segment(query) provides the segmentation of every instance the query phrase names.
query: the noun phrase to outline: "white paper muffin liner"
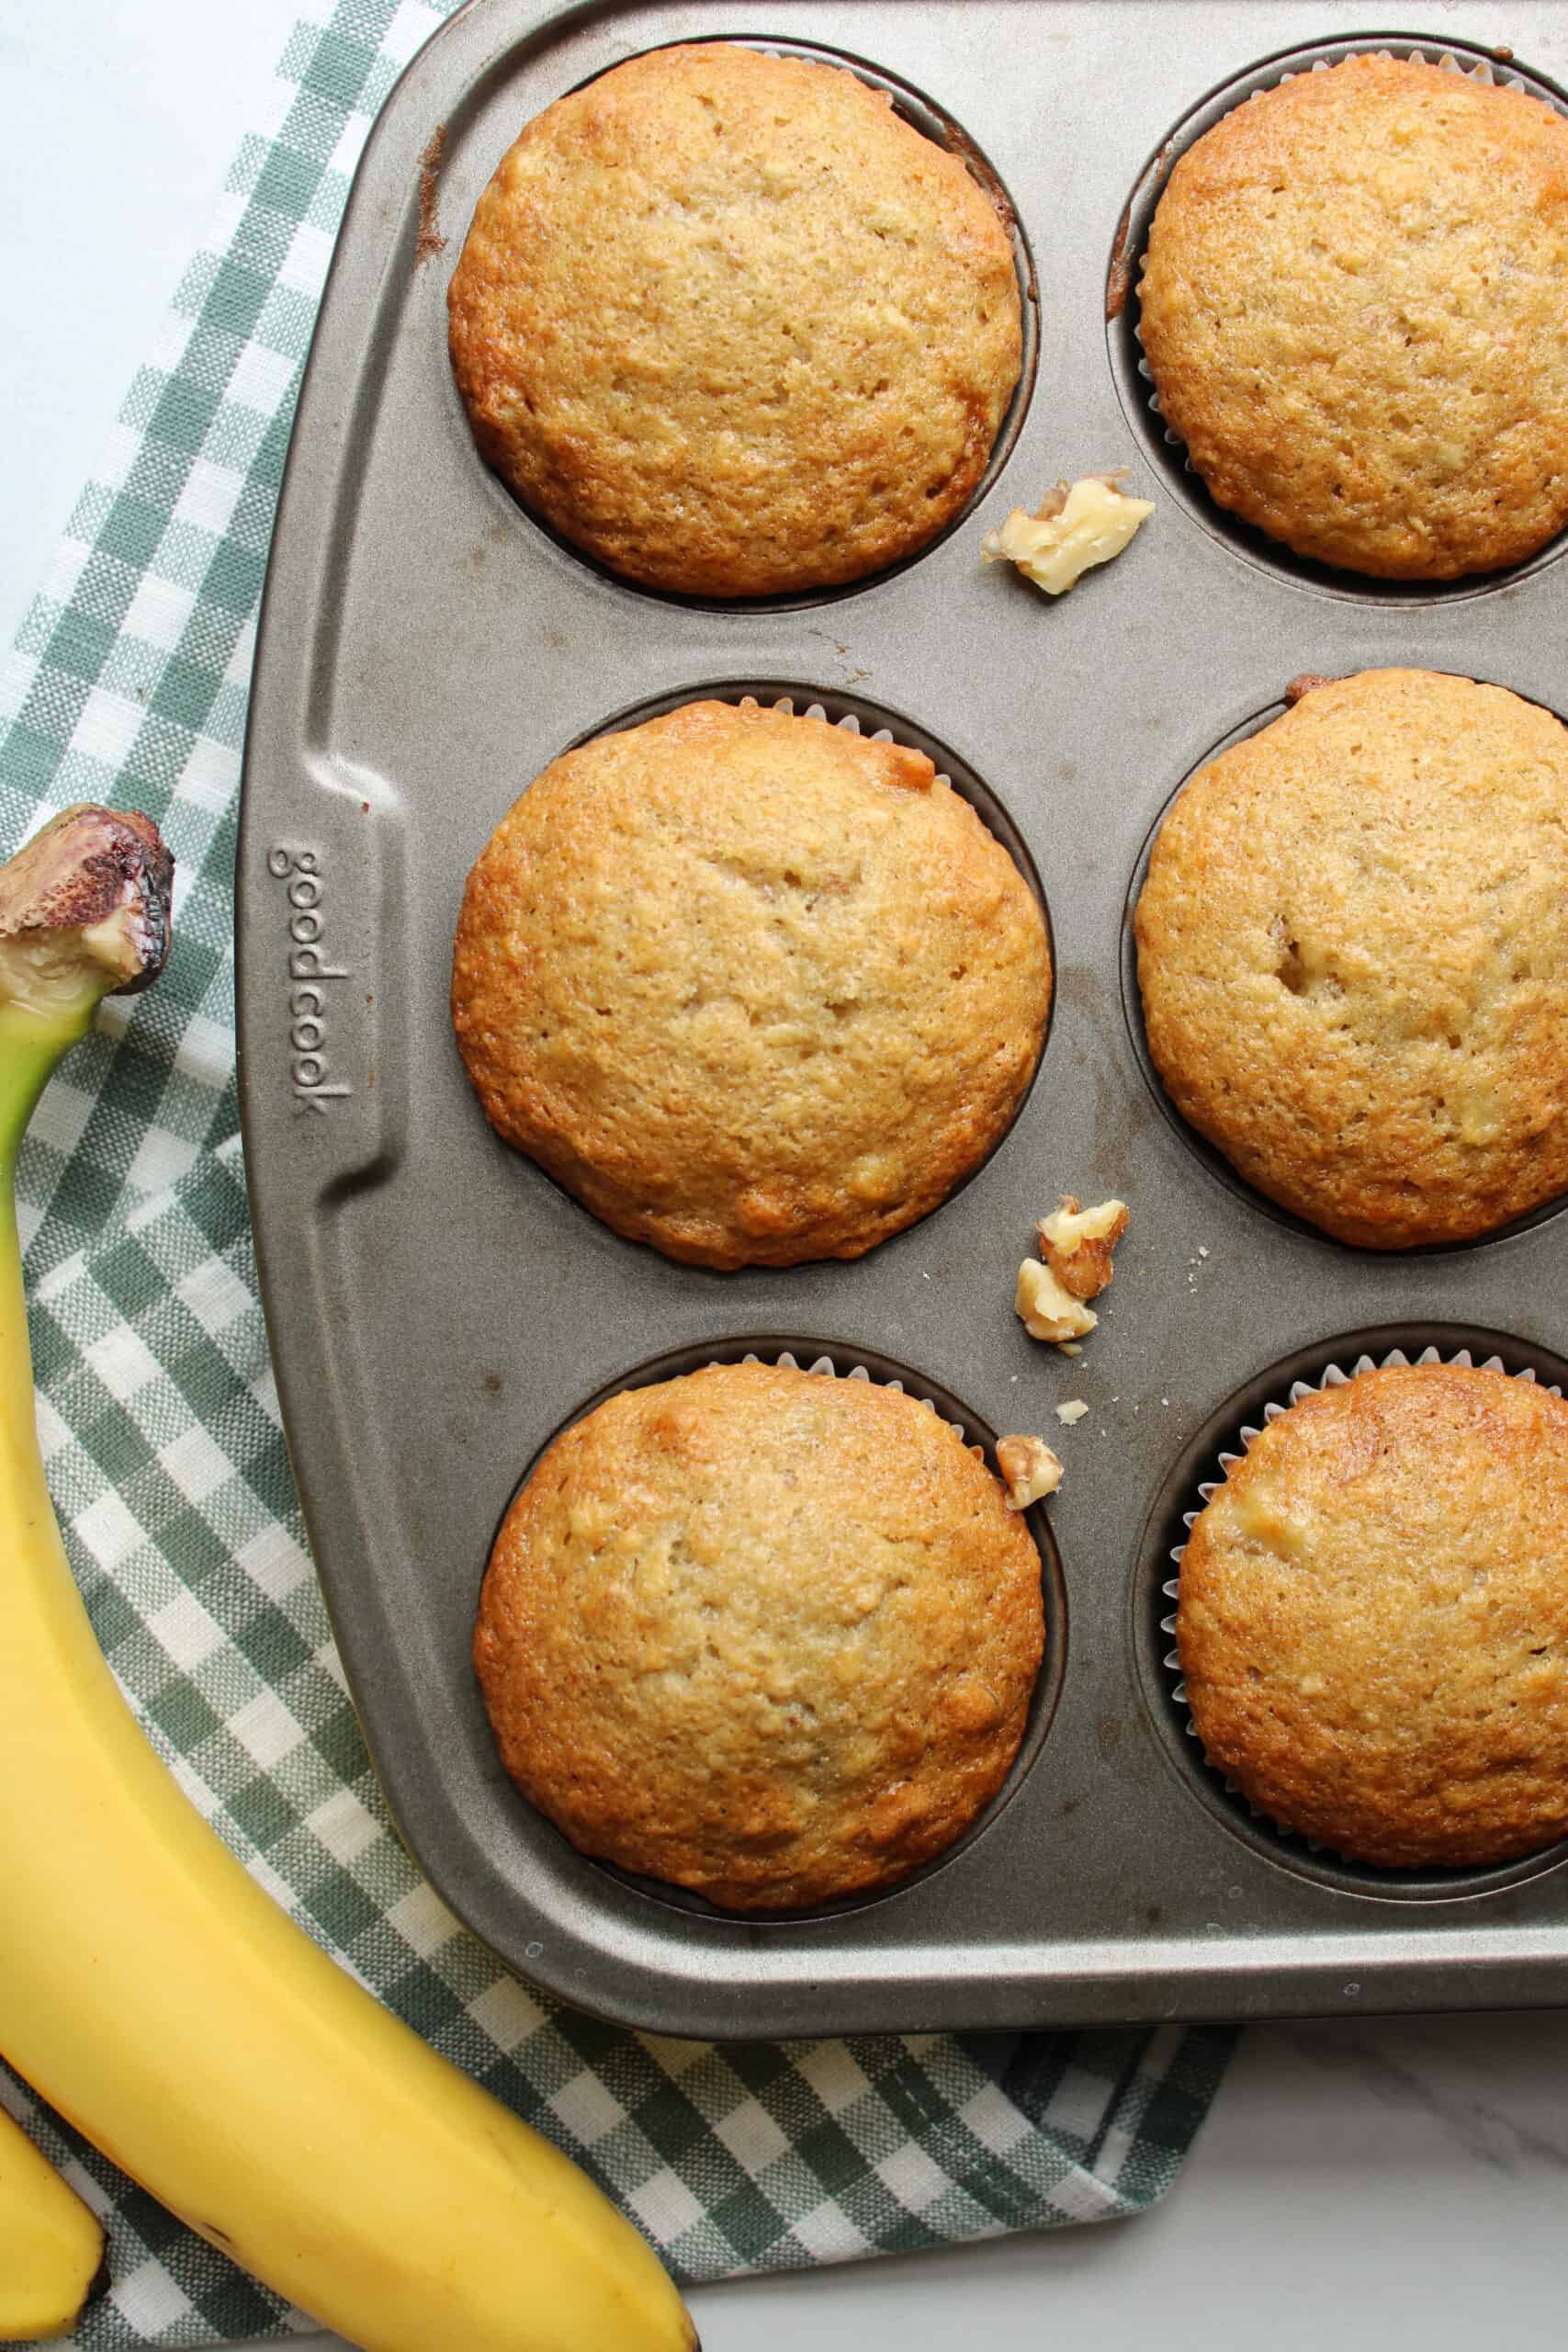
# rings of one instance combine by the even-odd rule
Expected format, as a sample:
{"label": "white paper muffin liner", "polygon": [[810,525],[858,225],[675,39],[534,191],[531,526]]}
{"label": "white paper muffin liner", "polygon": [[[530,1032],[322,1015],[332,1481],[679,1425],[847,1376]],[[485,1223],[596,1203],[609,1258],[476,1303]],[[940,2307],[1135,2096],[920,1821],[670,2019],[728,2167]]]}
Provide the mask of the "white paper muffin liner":
{"label": "white paper muffin liner", "polygon": [[[752,1350],[739,1359],[714,1359],[704,1369],[714,1369],[731,1362],[804,1371],[809,1374],[864,1382],[901,1395],[909,1394],[899,1376],[878,1379],[865,1365],[857,1362],[841,1374],[830,1355],[824,1353],[803,1364],[794,1352],[786,1349],[776,1355],[763,1355]],[[944,1423],[967,1445],[976,1443],[962,1422],[947,1419]],[[941,1418],[933,1399],[916,1396],[911,1400]]]}
{"label": "white paper muffin liner", "polygon": [[[894,743],[914,752],[923,749],[886,724],[868,730],[856,712],[850,709],[834,720],[825,702],[808,689],[763,695],[729,681],[694,686],[689,691],[658,698],[616,716],[579,742],[628,731],[656,717],[668,715],[693,703],[707,700],[727,701],[738,707],[765,707],[784,715],[814,718],[871,741]],[[937,781],[956,790],[952,775],[939,772]]]}
{"label": "white paper muffin liner", "polygon": [[[765,707],[784,715],[815,718],[869,742],[890,743],[934,760],[937,782],[961,797],[1012,860],[1034,897],[1044,919],[1055,975],[1055,945],[1049,900],[1026,839],[1004,801],[976,767],[964,761],[957,774],[933,756],[942,747],[938,738],[915,725],[900,729],[895,714],[885,714],[878,704],[847,687],[842,690],[780,687],[776,681],[748,683],[743,677],[704,682],[650,697],[614,716],[573,740],[568,750],[608,735],[623,733],[696,702],[714,699],[738,707]],[[843,708],[836,718],[831,707],[859,703],[880,722],[870,727],[854,707]],[[1055,1002],[1055,985],[1046,1026],[1047,1039]]]}
{"label": "white paper muffin liner", "polygon": [[[863,728],[858,713],[848,711],[834,721],[823,702],[814,698],[802,703],[797,696],[786,694],[774,697],[767,707],[783,715],[813,718],[833,725],[840,730],[873,742],[893,743],[903,749],[917,751],[921,748],[897,735],[892,728],[885,725],[869,731]],[[957,789],[951,775],[939,771],[935,782],[950,789]],[[739,707],[759,706],[755,695],[744,693],[739,698]]]}
{"label": "white paper muffin liner", "polygon": [[[1438,1875],[1461,1880],[1520,1867],[1518,1863],[1504,1865],[1421,1866],[1418,1871],[1402,1871],[1342,1854],[1338,1849],[1320,1844],[1255,1805],[1232,1779],[1208,1758],[1190,1711],[1175,1642],[1180,1566],[1186,1545],[1172,1545],[1168,1555],[1178,1573],[1159,1586],[1162,1596],[1172,1605],[1158,1620],[1159,1634],[1172,1645],[1159,1657],[1168,1699],[1204,1770],[1260,1828],[1297,1853],[1351,1864],[1357,1871],[1395,1882],[1404,1878]],[[1214,1475],[1199,1480],[1196,1489],[1205,1507],[1263,1430],[1307,1396],[1342,1386],[1372,1370],[1438,1363],[1485,1370],[1543,1387],[1555,1397],[1563,1394],[1559,1385],[1542,1380],[1531,1364],[1512,1374],[1496,1353],[1477,1361],[1470,1347],[1447,1354],[1432,1344],[1415,1355],[1397,1346],[1378,1359],[1363,1352],[1346,1372],[1337,1362],[1329,1362],[1315,1383],[1297,1378],[1291,1383],[1286,1401],[1268,1400],[1259,1423],[1243,1423],[1235,1433],[1235,1442],[1217,1453]],[[1201,1509],[1188,1509],[1180,1516],[1189,1532],[1201,1514]]]}

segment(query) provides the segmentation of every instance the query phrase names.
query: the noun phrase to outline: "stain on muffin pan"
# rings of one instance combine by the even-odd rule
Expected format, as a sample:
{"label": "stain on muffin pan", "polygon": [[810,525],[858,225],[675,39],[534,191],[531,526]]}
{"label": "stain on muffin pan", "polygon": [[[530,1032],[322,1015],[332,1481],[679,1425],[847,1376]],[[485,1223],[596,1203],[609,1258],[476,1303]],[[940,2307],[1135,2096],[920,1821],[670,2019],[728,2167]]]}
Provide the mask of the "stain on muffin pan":
{"label": "stain on muffin pan", "polygon": [[1541,1382],[1558,1395],[1568,1386],[1568,1362],[1543,1349],[1524,1347],[1504,1334],[1462,1325],[1366,1329],[1309,1348],[1256,1374],[1213,1412],[1171,1466],[1148,1520],[1134,1587],[1133,1633],[1146,1704],[1167,1759],[1193,1798],[1235,1838],[1280,1869],[1329,1890],[1377,1901],[1411,1904],[1457,1903],[1506,1893],[1558,1868],[1568,1859],[1568,1843],[1558,1839],[1524,1857],[1491,1867],[1387,1868],[1341,1855],[1277,1824],[1253,1805],[1229,1778],[1207,1759],[1192,1721],[1174,1643],[1181,1555],[1193,1521],[1254,1434],[1308,1392],[1337,1385],[1378,1365],[1457,1362]]}
{"label": "stain on muffin pan", "polygon": [[1155,214],[1175,164],[1199,140],[1249,99],[1302,74],[1322,72],[1356,56],[1416,60],[1534,97],[1568,118],[1568,93],[1512,54],[1503,62],[1493,50],[1459,39],[1432,40],[1392,35],[1316,42],[1277,53],[1222,82],[1177,121],[1148,159],[1127,194],[1112,239],[1106,275],[1105,309],[1108,357],[1124,413],[1170,493],[1203,531],[1252,564],[1263,566],[1320,594],[1404,608],[1463,601],[1516,587],[1555,561],[1568,547],[1568,532],[1561,532],[1519,563],[1448,580],[1383,578],[1341,569],[1303,555],[1221,504],[1210,494],[1181,439],[1167,422],[1142,341],[1138,288]]}
{"label": "stain on muffin pan", "polygon": [[[1159,1672],[1152,1531],[1176,1464],[1267,1399],[1274,1379],[1352,1344],[1472,1346],[1559,1375],[1568,1322],[1568,1267],[1549,1210],[1489,1246],[1373,1254],[1292,1225],[1202,1159],[1151,1085],[1122,952],[1129,886],[1175,781],[1273,715],[1292,677],[1410,665],[1498,681],[1549,709],[1560,700],[1568,566],[1432,595],[1337,580],[1314,597],[1281,561],[1175,509],[1204,505],[1107,362],[1106,260],[1141,160],[1280,40],[1365,31],[1342,14],[1201,0],[965,0],[964,41],[936,0],[795,0],[761,23],[660,0],[550,15],[538,0],[473,0],[414,59],[375,126],[349,203],[299,407],[260,632],[241,821],[238,1004],[247,1165],[279,1394],[315,1559],[376,1770],[409,1849],[449,1906],[525,1979],[618,2024],[705,2039],[1560,2005],[1568,1996],[1564,1872],[1529,1865],[1468,1900],[1371,1900],[1325,1857],[1281,1867],[1280,1843],[1198,1784]],[[1048,1052],[1001,1148],[934,1213],[856,1260],[714,1272],[623,1239],[497,1142],[475,1110],[447,1008],[454,934],[469,865],[498,817],[563,748],[700,695],[750,693],[890,731],[949,773],[1032,883],[1045,876],[1057,980]],[[446,283],[477,200],[524,121],[620,61],[684,38],[774,37],[931,93],[991,161],[1042,268],[1043,368],[1004,470],[966,521],[898,570],[835,594],[746,606],[683,602],[629,588],[530,525],[477,457],[446,356]],[[1006,1792],[974,1836],[883,1896],[768,1922],[706,1912],[586,1860],[519,1798],[503,1772],[471,1666],[475,1594],[507,1495],[555,1431],[607,1388],[798,1335],[794,1351],[884,1373],[919,1366],[975,1431],[1040,1434],[1066,1466],[1044,1510],[1072,1626]],[[1053,481],[1128,463],[1158,510],[1125,555],[1054,601],[979,554],[983,532]],[[1114,1283],[1077,1360],[1030,1340],[1012,1308],[1018,1266],[1060,1193],[1131,1203]],[[300,1094],[288,1012],[301,951],[322,966],[325,1086]],[[1520,56],[1568,84],[1568,12],[1522,0],[1508,30]],[[313,912],[298,918],[276,877],[308,871]],[[445,125],[439,183],[421,208],[421,162]],[[447,248],[416,271],[422,228]]]}

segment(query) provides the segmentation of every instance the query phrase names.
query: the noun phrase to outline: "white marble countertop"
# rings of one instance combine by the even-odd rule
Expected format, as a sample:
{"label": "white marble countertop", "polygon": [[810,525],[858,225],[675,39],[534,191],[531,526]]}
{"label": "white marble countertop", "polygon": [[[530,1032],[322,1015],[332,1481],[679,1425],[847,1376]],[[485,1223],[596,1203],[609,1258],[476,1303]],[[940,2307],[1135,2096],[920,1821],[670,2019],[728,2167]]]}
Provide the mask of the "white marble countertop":
{"label": "white marble countertop", "polygon": [[[992,2352],[1077,2344],[1125,2352],[1156,2339],[1214,2352],[1320,2352],[1325,2342],[1464,2352],[1488,2339],[1522,2352],[1560,2343],[1568,2276],[1568,2016],[1292,2026],[1250,2031],[1187,2171],[1165,2204],[1139,2222],[704,2291],[694,2299],[707,2352],[776,2352],[808,2341],[820,2352],[875,2352],[971,2339]],[[28,7],[15,0],[0,11],[0,214],[8,227],[0,291],[0,628],[8,640],[181,270],[204,232],[225,169],[293,20],[292,0],[64,0]],[[1410,17],[1462,32],[1462,10],[1431,1]]]}

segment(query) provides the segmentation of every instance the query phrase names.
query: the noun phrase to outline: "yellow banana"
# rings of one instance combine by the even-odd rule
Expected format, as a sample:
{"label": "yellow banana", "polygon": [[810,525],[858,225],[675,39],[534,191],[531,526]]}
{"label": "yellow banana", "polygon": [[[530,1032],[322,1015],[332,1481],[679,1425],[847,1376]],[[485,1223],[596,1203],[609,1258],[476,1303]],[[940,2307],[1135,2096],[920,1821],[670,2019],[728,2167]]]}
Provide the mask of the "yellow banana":
{"label": "yellow banana", "polygon": [[0,2343],[51,2340],[72,2333],[103,2259],[103,2234],[100,2224],[4,2109],[0,2109]]}
{"label": "yellow banana", "polygon": [[142,1736],[99,1652],[59,1538],[39,1452],[12,1181],[16,1151],[31,1108],[62,1051],[89,1026],[99,995],[160,963],[168,857],[144,819],[140,871],[134,845],[118,842],[119,895],[107,909],[75,904],[48,864],[102,880],[104,861],[67,856],[71,823],[132,821],[85,810],[63,820],[0,872],[0,2050],[55,2109],[209,2243],[367,2352],[689,2352],[697,2339],[674,2288],[648,2244],[571,2163],[397,2021],[291,1923],[197,1816]]}

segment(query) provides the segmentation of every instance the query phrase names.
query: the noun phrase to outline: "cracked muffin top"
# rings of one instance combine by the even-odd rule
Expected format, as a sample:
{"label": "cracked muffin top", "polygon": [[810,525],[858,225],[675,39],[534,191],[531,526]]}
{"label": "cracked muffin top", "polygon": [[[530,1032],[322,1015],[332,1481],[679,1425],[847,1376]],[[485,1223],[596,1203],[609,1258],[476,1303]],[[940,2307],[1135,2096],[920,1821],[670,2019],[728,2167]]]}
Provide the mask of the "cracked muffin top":
{"label": "cracked muffin top", "polygon": [[1536,1385],[1492,1370],[1433,1363],[1371,1371],[1298,1401],[1252,1441],[1195,1521],[1179,1567],[1177,1644],[1193,1721],[1209,1760],[1274,1821],[1350,1857],[1389,1866],[1483,1866],[1535,1851],[1568,1832],[1568,1406]]}
{"label": "cracked muffin top", "polygon": [[1314,684],[1291,711],[1213,760],[1181,792],[1160,827],[1135,914],[1139,980],[1151,1056],[1177,1107],[1258,1189],[1342,1241],[1382,1250],[1461,1240],[1489,1232],[1568,1190],[1568,731],[1554,716],[1503,689],[1434,672],[1386,670]]}
{"label": "cracked muffin top", "polygon": [[1379,578],[1443,581],[1527,559],[1568,522],[1568,338],[1562,321],[1568,263],[1568,122],[1538,98],[1422,62],[1366,55],[1292,78],[1240,104],[1178,160],[1156,211],[1140,292],[1140,334],[1165,414],[1215,500],[1303,556]]}
{"label": "cracked muffin top", "polygon": [[475,1666],[506,1770],[520,1788],[583,1852],[739,1908],[794,1908],[892,1883],[958,1838],[999,1789],[1020,1745],[1044,1638],[1040,1560],[1032,1537],[980,1455],[923,1403],[871,1382],[746,1363],[615,1394],[553,1442],[511,1506],[491,1554],[475,1632]]}
{"label": "cracked muffin top", "polygon": [[1021,371],[1021,299],[1010,239],[994,204],[964,165],[896,115],[887,97],[846,71],[725,41],[668,48],[634,58],[557,101],[525,129],[481,197],[448,292],[451,362],[481,454],[530,509],[616,572],[647,585],[728,599],[855,581],[924,546],[962,508],[980,481]]}
{"label": "cracked muffin top", "polygon": [[551,763],[503,819],[470,874],[457,930],[451,993],[456,1035],[490,1121],[616,1231],[688,1262],[721,1268],[858,1255],[927,1213],[985,1157],[1014,1115],[1039,1055],[1052,989],[1044,922],[1035,895],[998,842],[920,752],[779,710],[702,701],[624,732],[599,737]]}

